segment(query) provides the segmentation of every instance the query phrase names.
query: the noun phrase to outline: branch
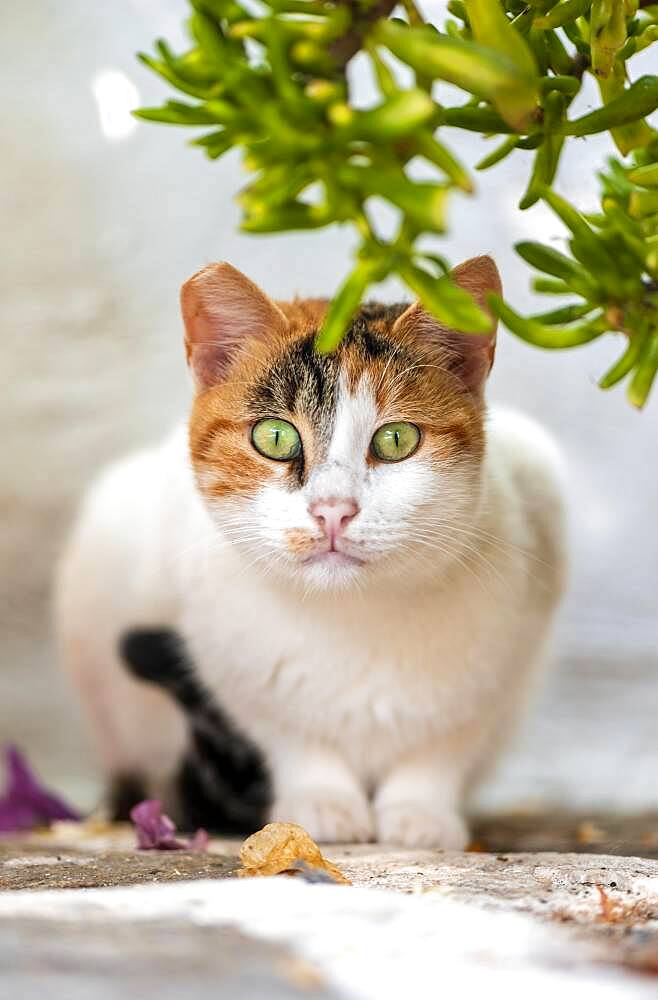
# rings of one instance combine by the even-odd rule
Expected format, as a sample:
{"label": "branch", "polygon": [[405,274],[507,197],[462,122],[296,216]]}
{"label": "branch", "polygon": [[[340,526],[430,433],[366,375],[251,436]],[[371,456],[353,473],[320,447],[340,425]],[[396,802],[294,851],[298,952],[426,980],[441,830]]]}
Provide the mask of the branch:
{"label": "branch", "polygon": [[350,9],[352,20],[350,30],[342,37],[338,39],[331,45],[329,50],[331,55],[341,69],[345,67],[350,60],[362,47],[363,38],[372,24],[381,18],[388,17],[396,5],[396,0],[378,0],[371,6],[367,6],[357,0],[344,0],[343,5]]}

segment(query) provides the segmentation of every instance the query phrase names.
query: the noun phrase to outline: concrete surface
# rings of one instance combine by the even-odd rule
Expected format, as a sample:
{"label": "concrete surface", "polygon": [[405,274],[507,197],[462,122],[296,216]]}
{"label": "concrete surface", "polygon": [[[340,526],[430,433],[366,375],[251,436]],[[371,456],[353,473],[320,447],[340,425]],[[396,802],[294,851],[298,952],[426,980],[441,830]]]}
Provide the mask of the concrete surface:
{"label": "concrete surface", "polygon": [[[0,849],[0,964],[0,996],[30,1000],[46,994],[54,1000],[118,1000],[128,995],[143,1000],[167,1000],[182,995],[223,1000],[280,1000],[299,997],[369,1000],[446,996],[525,998],[561,997],[582,1000],[643,1000],[655,997],[658,972],[658,860],[587,853],[529,852],[445,854],[389,848],[383,845],[325,846],[324,852],[352,882],[351,886],[309,884],[300,878],[236,879],[238,841],[213,841],[208,857],[179,852],[139,854],[130,849],[133,834],[128,828],[59,824],[53,831],[3,843]],[[588,849],[584,839],[598,836],[594,822],[584,819],[576,824],[579,851]],[[647,823],[644,818],[634,832],[636,840]],[[508,826],[507,842],[512,847],[515,834]]]}

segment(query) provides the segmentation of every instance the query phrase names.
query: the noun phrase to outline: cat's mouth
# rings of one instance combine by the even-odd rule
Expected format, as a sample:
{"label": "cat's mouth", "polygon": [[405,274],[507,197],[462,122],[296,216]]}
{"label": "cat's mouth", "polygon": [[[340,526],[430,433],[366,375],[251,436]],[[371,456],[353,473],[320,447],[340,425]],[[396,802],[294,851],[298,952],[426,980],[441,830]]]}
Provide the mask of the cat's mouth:
{"label": "cat's mouth", "polygon": [[344,550],[333,547],[320,550],[314,552],[302,560],[303,565],[320,565],[336,567],[347,566],[364,566],[366,561]]}

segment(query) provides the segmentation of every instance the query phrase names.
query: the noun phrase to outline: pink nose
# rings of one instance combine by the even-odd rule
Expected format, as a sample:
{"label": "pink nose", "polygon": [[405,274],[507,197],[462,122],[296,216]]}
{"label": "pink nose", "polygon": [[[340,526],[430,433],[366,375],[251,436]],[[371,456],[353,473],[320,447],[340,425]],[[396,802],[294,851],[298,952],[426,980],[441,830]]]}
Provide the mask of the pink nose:
{"label": "pink nose", "polygon": [[350,521],[358,514],[359,508],[355,500],[332,497],[327,499],[316,501],[308,509],[332,544],[345,530]]}

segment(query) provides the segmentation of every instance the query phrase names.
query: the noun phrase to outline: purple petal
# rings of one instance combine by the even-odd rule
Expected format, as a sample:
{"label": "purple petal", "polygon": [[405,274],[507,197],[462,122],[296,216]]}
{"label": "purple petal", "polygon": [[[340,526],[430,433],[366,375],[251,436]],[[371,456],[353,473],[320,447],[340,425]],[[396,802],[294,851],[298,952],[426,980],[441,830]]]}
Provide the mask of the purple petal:
{"label": "purple petal", "polygon": [[204,828],[199,828],[189,841],[188,845],[188,849],[192,851],[205,852],[208,846],[210,838],[208,833]]}
{"label": "purple petal", "polygon": [[190,841],[180,841],[175,836],[176,828],[172,820],[162,812],[162,804],[160,800],[143,800],[131,810],[130,816],[135,827],[137,838],[137,847],[141,850],[187,850],[202,851],[206,849],[209,838],[205,831],[199,830]]}
{"label": "purple petal", "polygon": [[4,795],[0,801],[0,833],[6,833],[29,830],[38,825],[38,818],[31,807],[9,801]]}
{"label": "purple petal", "polygon": [[130,815],[135,826],[139,849],[178,849],[178,843],[175,838],[175,825],[162,811],[162,803],[158,800],[144,800],[132,809]]}
{"label": "purple petal", "polygon": [[9,745],[5,750],[8,779],[5,792],[0,798],[0,832],[13,832],[32,829],[37,826],[45,825],[54,820],[80,820],[80,816],[67,805],[62,799],[45,789],[38,781],[30,769],[25,759],[15,746]]}

